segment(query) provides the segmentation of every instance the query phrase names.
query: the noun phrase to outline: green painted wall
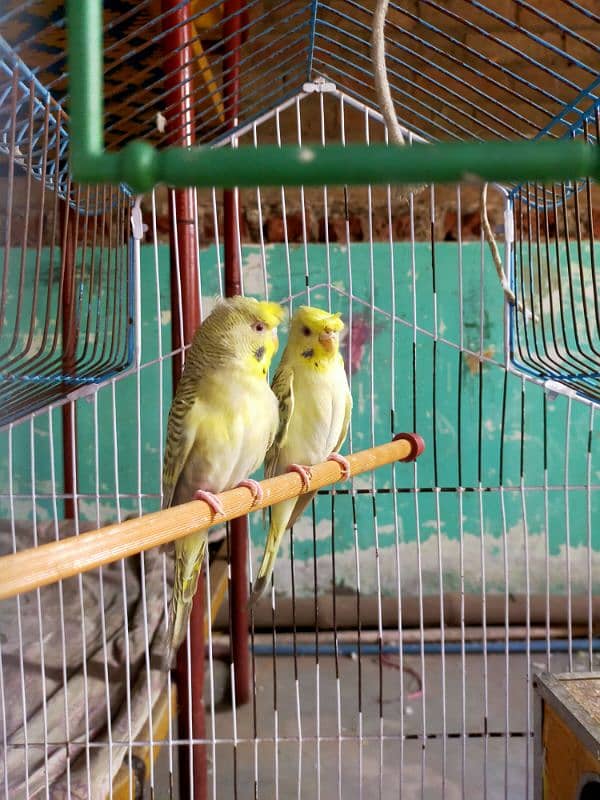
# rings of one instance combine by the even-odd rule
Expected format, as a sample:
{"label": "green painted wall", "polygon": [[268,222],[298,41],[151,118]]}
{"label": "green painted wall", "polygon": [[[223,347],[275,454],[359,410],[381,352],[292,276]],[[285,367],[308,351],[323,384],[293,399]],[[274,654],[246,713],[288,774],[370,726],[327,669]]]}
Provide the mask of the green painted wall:
{"label": "green painted wall", "polygon": [[[394,244],[338,246],[308,245],[266,247],[264,264],[259,246],[243,247],[245,292],[277,299],[292,297],[295,305],[306,302],[309,282],[311,303],[341,311],[351,332],[345,343],[355,405],[352,426],[352,448],[358,450],[390,439],[394,431],[417,429],[428,445],[416,468],[403,464],[354,480],[355,495],[343,491],[317,497],[315,537],[309,512],[294,531],[297,592],[313,594],[313,547],[317,552],[319,585],[326,589],[331,580],[332,502],[334,510],[336,583],[351,588],[357,585],[356,546],[362,591],[396,593],[398,563],[402,590],[417,593],[420,574],[425,592],[440,591],[440,551],[443,587],[448,591],[460,587],[460,542],[467,590],[480,591],[482,559],[489,591],[504,591],[507,580],[512,591],[545,591],[547,568],[553,592],[565,591],[568,562],[573,590],[585,591],[589,577],[588,538],[592,540],[594,573],[600,577],[600,503],[597,490],[588,493],[585,483],[600,484],[599,413],[591,420],[590,406],[561,398],[546,403],[540,388],[503,369],[503,297],[487,251],[483,265],[479,243],[435,245]],[[104,522],[138,512],[137,490],[143,491],[142,511],[158,509],[161,453],[159,383],[162,374],[165,419],[171,391],[170,362],[158,363],[158,331],[166,354],[170,346],[168,247],[159,247],[160,309],[159,315],[153,247],[142,248],[143,314],[142,424],[140,434],[141,488],[137,478],[138,444],[135,376],[101,388],[95,399],[78,401],[80,510],[82,518]],[[29,423],[13,426],[13,500],[16,517],[29,518],[33,515],[32,471],[38,498],[35,508],[39,521],[53,516],[48,413],[35,419],[33,434]],[[219,286],[216,250],[201,250],[201,275],[205,314]],[[1,514],[9,516],[8,432],[1,432]],[[54,412],[56,490],[61,492],[60,412]],[[289,560],[281,558],[275,578],[282,592],[289,584]],[[264,534],[257,514],[251,529],[257,563]],[[482,350],[494,363],[480,364],[469,352]],[[544,449],[546,453],[548,492],[544,492]],[[96,453],[94,418],[98,415],[98,449]],[[117,452],[113,446],[113,427],[117,432]],[[281,552],[290,552],[287,539]]]}

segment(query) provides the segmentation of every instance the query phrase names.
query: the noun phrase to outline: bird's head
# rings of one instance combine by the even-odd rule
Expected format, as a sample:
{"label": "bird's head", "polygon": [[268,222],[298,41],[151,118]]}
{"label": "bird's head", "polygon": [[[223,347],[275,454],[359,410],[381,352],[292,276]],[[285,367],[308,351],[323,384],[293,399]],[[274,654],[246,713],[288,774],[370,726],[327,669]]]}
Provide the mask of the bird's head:
{"label": "bird's head", "polygon": [[234,360],[240,362],[253,373],[266,376],[272,359],[278,348],[277,326],[281,323],[284,317],[284,309],[278,304],[247,297],[238,296],[218,302],[199,330],[206,342],[210,342],[215,354],[222,361]]}
{"label": "bird's head", "polygon": [[326,362],[337,357],[339,350],[339,335],[344,326],[340,313],[334,313],[313,307],[302,306],[295,313],[291,322],[289,346],[293,348],[294,355],[302,361],[317,363]]}

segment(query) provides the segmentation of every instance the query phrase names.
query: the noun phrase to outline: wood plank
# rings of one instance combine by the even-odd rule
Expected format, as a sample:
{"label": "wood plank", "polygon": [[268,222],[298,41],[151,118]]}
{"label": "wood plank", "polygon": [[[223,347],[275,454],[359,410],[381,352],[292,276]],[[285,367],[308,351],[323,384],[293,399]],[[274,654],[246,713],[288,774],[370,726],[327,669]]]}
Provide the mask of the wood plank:
{"label": "wood plank", "polygon": [[[172,720],[176,720],[177,708],[177,695],[175,682],[171,684],[170,703],[168,690],[165,690],[157,700],[153,709],[153,741],[163,741],[167,738],[169,721],[169,705]],[[127,763],[123,763],[114,779],[112,796],[114,800],[130,800],[130,796],[136,798],[136,777]],[[146,778],[150,773],[150,765],[151,761],[155,763],[159,753],[161,745],[155,744],[152,748],[148,745],[142,745],[132,748],[132,755],[144,763],[144,774]],[[150,737],[149,723],[148,721],[141,731],[138,737],[141,741],[148,741]]]}
{"label": "wood plank", "polygon": [[571,797],[575,800],[582,776],[587,773],[598,773],[600,769],[600,761],[587,750],[571,730],[548,703],[544,703],[543,718],[543,740],[545,754],[543,772],[543,794],[544,800],[566,800]]}

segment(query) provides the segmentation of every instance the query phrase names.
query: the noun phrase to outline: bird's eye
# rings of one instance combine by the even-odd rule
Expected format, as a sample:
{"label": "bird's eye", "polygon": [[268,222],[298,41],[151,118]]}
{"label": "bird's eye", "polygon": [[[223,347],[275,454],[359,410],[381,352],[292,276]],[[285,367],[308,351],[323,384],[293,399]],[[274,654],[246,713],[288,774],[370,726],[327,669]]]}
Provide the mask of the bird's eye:
{"label": "bird's eye", "polygon": [[259,332],[259,333],[264,331],[265,329],[265,324],[261,322],[255,322],[253,326],[254,331]]}
{"label": "bird's eye", "polygon": [[305,336],[309,336],[311,332],[309,328],[306,326],[304,326],[303,329],[303,333]]}

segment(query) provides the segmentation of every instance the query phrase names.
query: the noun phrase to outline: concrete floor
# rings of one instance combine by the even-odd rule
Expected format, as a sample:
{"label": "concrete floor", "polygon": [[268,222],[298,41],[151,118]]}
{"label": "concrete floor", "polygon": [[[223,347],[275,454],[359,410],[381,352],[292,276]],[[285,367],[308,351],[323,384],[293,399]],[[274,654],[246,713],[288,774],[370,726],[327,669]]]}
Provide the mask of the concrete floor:
{"label": "concrete floor", "polygon": [[[215,746],[209,746],[209,798],[246,800],[263,798],[386,800],[390,798],[449,800],[478,798],[519,800],[532,797],[533,740],[525,735],[532,706],[528,704],[527,663],[524,655],[511,655],[508,664],[508,707],[506,679],[507,665],[505,655],[466,655],[464,675],[460,655],[415,657],[405,657],[404,663],[423,677],[424,696],[402,701],[399,668],[394,655],[380,670],[377,656],[364,655],[360,658],[340,657],[338,681],[334,657],[298,657],[296,685],[293,657],[278,657],[275,666],[272,657],[256,657],[255,701],[234,711],[227,702],[229,665],[214,661],[215,708],[207,708],[207,736],[215,738]],[[168,752],[164,747],[157,765],[156,798],[168,797]],[[552,671],[565,671],[568,667],[566,655],[552,655]],[[531,658],[532,670],[546,669],[544,657]],[[483,737],[486,716],[488,737]]]}

